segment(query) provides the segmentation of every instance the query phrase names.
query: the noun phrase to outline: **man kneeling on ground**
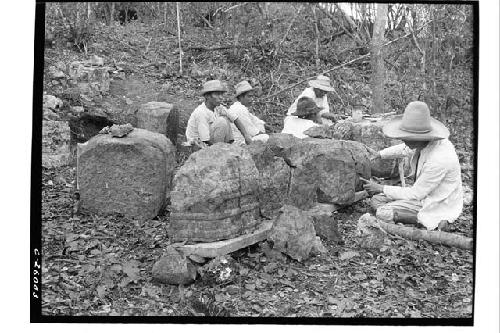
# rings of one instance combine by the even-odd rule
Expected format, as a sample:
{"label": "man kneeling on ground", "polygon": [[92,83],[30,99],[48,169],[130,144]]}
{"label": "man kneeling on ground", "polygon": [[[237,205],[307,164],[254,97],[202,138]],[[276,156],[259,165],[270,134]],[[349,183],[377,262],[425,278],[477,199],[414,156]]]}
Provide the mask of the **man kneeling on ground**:
{"label": "man kneeling on ground", "polygon": [[231,125],[235,142],[237,144],[243,145],[244,143],[249,144],[253,141],[259,140],[262,141],[266,141],[270,137],[265,132],[264,126],[265,122],[250,112],[248,108],[252,105],[253,93],[253,89],[247,81],[242,81],[235,86],[236,93],[235,96],[237,100],[230,106],[229,111],[233,118],[236,117],[237,120]]}
{"label": "man kneeling on ground", "polygon": [[422,225],[428,229],[448,230],[449,224],[454,222],[462,212],[463,204],[463,195],[460,164],[454,146],[448,139],[449,131],[442,123],[430,116],[429,108],[425,103],[416,101],[408,104],[403,115],[395,118],[383,127],[384,134],[388,137],[403,140],[403,144],[393,146],[378,152],[381,158],[396,158],[410,156],[411,175],[416,179],[412,187],[406,187],[382,185],[372,181],[364,180],[364,188],[372,195],[371,204],[376,211],[376,217],[386,222],[400,222],[409,224]]}

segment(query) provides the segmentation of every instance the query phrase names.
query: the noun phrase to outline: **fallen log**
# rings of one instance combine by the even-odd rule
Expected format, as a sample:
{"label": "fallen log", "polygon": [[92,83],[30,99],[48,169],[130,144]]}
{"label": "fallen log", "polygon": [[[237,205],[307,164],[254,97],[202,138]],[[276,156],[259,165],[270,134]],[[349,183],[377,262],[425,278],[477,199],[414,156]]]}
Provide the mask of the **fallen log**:
{"label": "fallen log", "polygon": [[400,236],[410,240],[424,240],[433,243],[446,245],[451,247],[455,247],[470,250],[473,248],[473,239],[461,235],[440,231],[432,231],[397,225],[391,223],[387,223],[377,219],[378,224],[382,229],[391,234]]}

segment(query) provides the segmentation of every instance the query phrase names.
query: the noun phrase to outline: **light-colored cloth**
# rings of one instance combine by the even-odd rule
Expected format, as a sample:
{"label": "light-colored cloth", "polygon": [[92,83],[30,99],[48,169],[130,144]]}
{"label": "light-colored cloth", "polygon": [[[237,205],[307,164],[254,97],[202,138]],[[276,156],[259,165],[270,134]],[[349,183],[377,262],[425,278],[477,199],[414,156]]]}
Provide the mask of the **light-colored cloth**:
{"label": "light-colored cloth", "polygon": [[[265,129],[264,126],[265,122],[254,115],[249,111],[247,107],[242,104],[238,101],[237,101],[231,105],[228,111],[231,116],[235,119],[239,119],[249,135],[252,139],[260,133],[265,133]],[[231,125],[235,143],[240,144],[245,144],[244,137],[234,123],[234,119]]]}
{"label": "light-colored cloth", "polygon": [[410,156],[411,176],[415,176],[415,169],[417,170],[416,181],[412,187],[391,186],[385,185],[383,192],[389,198],[395,200],[407,200],[421,202],[422,208],[418,213],[418,222],[422,224],[429,230],[435,229],[443,219],[450,223],[454,222],[462,212],[463,204],[463,194],[460,164],[454,146],[448,139],[432,141],[422,150],[418,159],[418,167],[416,166],[417,158],[414,151],[402,144],[387,148],[380,152],[382,159]]}
{"label": "light-colored cloth", "polygon": [[309,137],[303,133],[310,128],[317,126],[321,126],[322,125],[314,122],[315,121],[300,118],[296,116],[286,116],[284,120],[284,127],[281,133],[291,134],[299,138],[306,138]]}
{"label": "light-colored cloth", "polygon": [[421,201],[411,200],[394,200],[390,198],[383,194],[379,194],[372,197],[370,201],[372,208],[376,210],[376,217],[386,222],[394,222],[394,210],[402,211],[407,214],[415,216],[417,219],[418,213],[422,207]]}
{"label": "light-colored cloth", "polygon": [[219,142],[232,143],[234,140],[233,134],[231,128],[231,124],[230,120],[226,117],[216,117],[214,122],[210,125],[210,141],[215,144],[215,143]]}
{"label": "light-colored cloth", "polygon": [[[317,106],[322,108],[324,109],[320,111],[320,114],[327,113],[329,112],[329,106],[327,97],[326,93],[322,98],[317,98],[312,87],[308,87],[302,92],[292,104],[289,108],[287,114],[289,116],[296,111],[298,100],[303,97],[307,97],[311,98],[315,102]],[[321,118],[324,125],[333,125],[333,123],[330,119]]]}
{"label": "light-colored cloth", "polygon": [[[226,140],[232,140],[231,128],[229,123],[235,120],[234,116],[228,113],[226,108],[219,106],[215,109],[215,112],[206,107],[205,103],[202,103],[192,112],[188,121],[186,129],[186,138],[188,143],[192,143],[198,141],[211,141],[215,137],[218,141],[222,137]],[[214,130],[216,131],[215,136],[214,135]],[[222,120],[216,120],[220,118]]]}

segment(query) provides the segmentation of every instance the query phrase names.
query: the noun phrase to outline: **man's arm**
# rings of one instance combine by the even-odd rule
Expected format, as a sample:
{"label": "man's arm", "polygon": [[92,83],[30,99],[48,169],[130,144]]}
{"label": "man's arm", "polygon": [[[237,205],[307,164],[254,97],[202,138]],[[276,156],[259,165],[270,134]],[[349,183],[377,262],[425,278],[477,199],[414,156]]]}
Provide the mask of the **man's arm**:
{"label": "man's arm", "polygon": [[252,140],[241,120],[242,119],[236,118],[234,121],[234,123],[238,129],[241,133],[245,140],[246,145],[247,144],[249,144],[253,141]]}
{"label": "man's arm", "polygon": [[435,163],[426,163],[423,167],[422,171],[413,186],[409,187],[391,186],[385,185],[383,188],[383,193],[392,199],[399,200],[422,200],[430,194],[441,182],[446,175],[446,168]]}
{"label": "man's arm", "polygon": [[413,151],[409,148],[408,148],[404,143],[389,147],[380,151],[379,154],[382,159],[391,159],[404,157],[409,156],[413,154]]}

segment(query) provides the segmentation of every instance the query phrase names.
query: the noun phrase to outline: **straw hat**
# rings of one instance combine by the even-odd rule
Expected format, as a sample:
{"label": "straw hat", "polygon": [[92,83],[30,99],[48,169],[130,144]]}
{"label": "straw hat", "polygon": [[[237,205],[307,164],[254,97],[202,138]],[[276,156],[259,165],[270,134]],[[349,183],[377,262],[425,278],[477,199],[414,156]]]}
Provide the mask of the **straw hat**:
{"label": "straw hat", "polygon": [[216,91],[222,92],[226,92],[227,90],[220,80],[212,80],[205,82],[201,91],[201,95],[202,95],[209,92],[218,92]]}
{"label": "straw hat", "polygon": [[296,111],[290,115],[297,116],[304,116],[318,113],[319,112],[323,109],[322,107],[318,107],[315,102],[311,98],[307,97],[302,97],[298,100],[297,104]]}
{"label": "straw hat", "polygon": [[430,111],[426,103],[418,101],[414,101],[409,103],[402,116],[397,116],[386,124],[383,128],[384,134],[388,137],[397,139],[413,141],[433,141],[447,138],[449,135],[449,130],[439,121],[430,116]]}
{"label": "straw hat", "polygon": [[246,81],[242,81],[235,85],[235,88],[236,92],[235,97],[237,97],[242,94],[249,91],[253,90],[253,89],[249,83],[249,82],[245,80]]}
{"label": "straw hat", "polygon": [[308,82],[310,87],[321,89],[321,90],[329,92],[334,91],[334,89],[331,85],[330,83],[330,79],[326,76],[322,75],[318,75],[316,79]]}

